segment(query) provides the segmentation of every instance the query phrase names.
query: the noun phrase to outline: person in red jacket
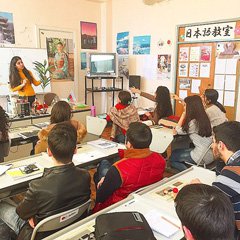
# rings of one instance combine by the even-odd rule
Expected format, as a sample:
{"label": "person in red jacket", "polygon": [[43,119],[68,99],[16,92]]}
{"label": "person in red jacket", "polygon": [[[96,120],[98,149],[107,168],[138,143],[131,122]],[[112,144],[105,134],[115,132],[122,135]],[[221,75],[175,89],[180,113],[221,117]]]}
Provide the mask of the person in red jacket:
{"label": "person in red jacket", "polygon": [[[146,125],[140,122],[136,122],[130,124],[126,134],[126,150],[119,150],[119,155],[121,159],[112,165],[107,172],[105,177],[101,178],[97,185],[96,204],[94,210],[96,212],[117,202],[127,197],[131,193],[143,187],[154,183],[162,179],[166,163],[164,158],[160,154],[150,151],[149,147],[152,140],[152,134],[150,128]],[[101,163],[96,174],[101,177],[100,169],[101,169]],[[107,160],[103,160],[105,165]]]}

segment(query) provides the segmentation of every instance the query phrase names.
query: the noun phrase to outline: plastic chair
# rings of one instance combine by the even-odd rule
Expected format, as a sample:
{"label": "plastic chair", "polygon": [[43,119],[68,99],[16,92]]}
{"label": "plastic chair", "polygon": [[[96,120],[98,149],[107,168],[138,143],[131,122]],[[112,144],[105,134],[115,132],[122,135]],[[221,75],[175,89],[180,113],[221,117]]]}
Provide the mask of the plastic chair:
{"label": "plastic chair", "polygon": [[46,93],[44,96],[44,100],[45,104],[49,105],[47,106],[51,106],[51,105],[53,101],[54,100],[59,101],[59,96],[58,98],[57,94],[53,93]]}
{"label": "plastic chair", "polygon": [[37,224],[33,230],[32,237],[31,235],[31,240],[34,240],[38,232],[44,232],[56,230],[63,228],[71,224],[76,220],[80,218],[86,211],[89,212],[91,204],[91,199],[88,200],[88,201],[81,205],[72,209],[53,215],[42,220]]}

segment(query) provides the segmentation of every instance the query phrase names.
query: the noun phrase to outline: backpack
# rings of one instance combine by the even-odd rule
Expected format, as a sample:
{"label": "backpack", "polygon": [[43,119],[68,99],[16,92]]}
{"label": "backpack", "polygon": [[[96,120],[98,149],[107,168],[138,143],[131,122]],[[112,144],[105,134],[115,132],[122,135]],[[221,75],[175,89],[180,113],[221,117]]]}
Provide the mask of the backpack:
{"label": "backpack", "polygon": [[95,226],[95,239],[98,240],[156,240],[150,227],[148,223],[142,214],[138,212],[116,212],[104,214],[97,216]]}

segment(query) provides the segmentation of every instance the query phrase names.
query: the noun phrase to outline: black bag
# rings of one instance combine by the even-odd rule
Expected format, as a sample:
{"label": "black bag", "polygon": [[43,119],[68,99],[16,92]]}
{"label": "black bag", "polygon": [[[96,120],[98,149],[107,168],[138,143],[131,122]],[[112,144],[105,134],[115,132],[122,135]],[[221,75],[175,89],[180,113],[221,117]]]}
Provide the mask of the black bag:
{"label": "black bag", "polygon": [[150,227],[148,223],[142,214],[138,212],[117,212],[113,213],[109,213],[100,215],[96,218],[95,231],[95,236],[96,240],[156,240]]}

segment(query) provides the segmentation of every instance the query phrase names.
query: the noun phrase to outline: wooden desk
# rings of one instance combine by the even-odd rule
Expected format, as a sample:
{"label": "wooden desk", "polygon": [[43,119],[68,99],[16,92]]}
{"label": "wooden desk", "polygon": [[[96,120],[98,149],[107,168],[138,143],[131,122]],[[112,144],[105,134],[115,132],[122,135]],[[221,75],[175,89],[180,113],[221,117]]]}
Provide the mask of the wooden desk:
{"label": "wooden desk", "polygon": [[[95,219],[98,215],[110,212],[135,211],[145,214],[154,209],[155,210],[162,215],[167,216],[177,222],[180,227],[180,222],[175,212],[174,202],[164,200],[153,194],[175,181],[184,181],[187,183],[192,179],[198,177],[203,183],[210,184],[214,181],[215,177],[215,173],[205,169],[194,166],[168,179],[164,179],[161,181],[147,187],[143,190],[141,190],[137,193],[129,195],[129,197],[113,205],[78,222],[65,228],[50,236],[45,239],[48,240],[64,240],[68,239],[75,240],[84,240],[88,238],[83,238],[81,237],[94,231]],[[170,238],[167,238],[162,235],[158,233],[154,232],[154,236],[155,236],[157,240],[179,240],[184,236],[182,231],[180,230]]]}

